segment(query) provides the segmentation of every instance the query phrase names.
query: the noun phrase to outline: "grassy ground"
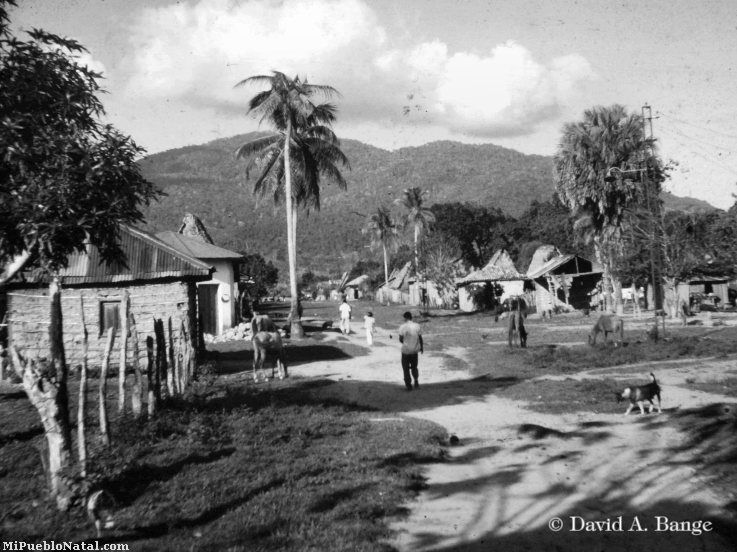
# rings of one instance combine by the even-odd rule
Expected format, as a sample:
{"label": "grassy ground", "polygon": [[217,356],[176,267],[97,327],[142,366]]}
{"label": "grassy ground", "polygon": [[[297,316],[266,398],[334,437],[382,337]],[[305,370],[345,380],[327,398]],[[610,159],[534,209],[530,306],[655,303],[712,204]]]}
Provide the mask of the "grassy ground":
{"label": "grassy ground", "polygon": [[[250,366],[250,355],[241,344],[222,344],[210,358],[219,368],[215,386],[196,385],[197,393],[184,402],[174,403],[156,420],[142,425],[128,420],[113,424],[114,448],[98,454],[93,473],[115,493],[120,503],[119,523],[111,538],[144,550],[202,549],[261,550],[382,550],[389,517],[403,514],[401,505],[422,487],[423,463],[443,460],[443,429],[414,419],[398,419],[348,404],[316,400],[312,387],[332,384],[328,381],[295,380],[247,390],[235,377]],[[551,413],[581,412],[622,413],[612,391],[622,386],[615,381],[539,380],[537,376],[569,374],[598,367],[621,366],[621,373],[643,374],[650,370],[646,363],[737,354],[737,328],[668,328],[668,340],[653,344],[646,342],[643,328],[626,327],[626,347],[584,345],[592,319],[563,315],[549,322],[528,319],[529,349],[509,349],[506,345],[506,323],[484,314],[469,315],[435,311],[425,316],[411,309],[423,328],[427,352],[443,357],[446,368],[468,371],[476,378],[459,385],[458,393],[493,394],[529,403],[531,408]],[[0,535],[18,540],[84,540],[92,535],[82,511],[60,515],[44,497],[44,481],[37,448],[43,437],[39,419],[22,392],[0,390]],[[288,345],[289,365],[364,356],[366,348],[343,340],[326,341],[319,325],[309,327],[306,340]],[[365,312],[373,310],[380,333],[394,335],[407,307],[353,303],[353,328],[359,333]],[[305,317],[337,321],[337,305],[333,303],[305,304]],[[725,375],[724,379],[701,385],[723,394],[737,395],[737,378]],[[110,381],[110,412],[114,411],[115,385]],[[659,363],[656,372],[679,366]],[[726,432],[731,420],[717,430]]]}
{"label": "grassy ground", "polygon": [[[424,421],[388,419],[344,405],[315,403],[307,386],[295,388],[271,388],[255,391],[217,386],[197,397],[171,404],[156,420],[146,423],[119,420],[113,424],[113,446],[108,452],[98,449],[91,476],[111,490],[118,501],[118,526],[106,540],[128,543],[138,550],[383,550],[382,539],[388,536],[387,519],[403,513],[401,506],[423,486],[422,464],[443,459],[444,430]],[[38,448],[43,437],[38,417],[21,392],[0,394],[0,534],[9,539],[34,541],[46,539],[82,541],[92,536],[90,525],[80,509],[61,515],[46,498]]]}

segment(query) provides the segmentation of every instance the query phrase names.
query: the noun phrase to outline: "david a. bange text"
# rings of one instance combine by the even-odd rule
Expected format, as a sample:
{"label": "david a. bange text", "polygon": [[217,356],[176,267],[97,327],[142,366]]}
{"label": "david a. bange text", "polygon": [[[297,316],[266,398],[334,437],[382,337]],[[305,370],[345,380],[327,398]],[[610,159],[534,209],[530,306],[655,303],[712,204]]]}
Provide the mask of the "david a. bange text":
{"label": "david a. bange text", "polygon": [[693,535],[697,535],[714,530],[712,521],[696,520],[672,520],[665,516],[640,517],[636,515],[629,518],[619,516],[602,520],[588,520],[580,516],[570,516],[570,531],[575,532],[642,532],[651,530],[657,532],[676,532],[689,533]]}

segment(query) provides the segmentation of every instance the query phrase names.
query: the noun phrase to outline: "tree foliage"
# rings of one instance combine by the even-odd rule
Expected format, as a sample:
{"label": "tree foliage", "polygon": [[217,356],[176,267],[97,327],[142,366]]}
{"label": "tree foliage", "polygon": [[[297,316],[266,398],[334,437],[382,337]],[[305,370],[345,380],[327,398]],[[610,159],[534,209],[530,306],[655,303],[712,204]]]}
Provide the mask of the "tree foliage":
{"label": "tree foliage", "polygon": [[244,254],[239,266],[239,271],[241,278],[247,282],[246,288],[252,297],[259,297],[267,294],[269,289],[276,285],[278,281],[278,270],[270,261],[266,261],[260,254]]}
{"label": "tree foliage", "polygon": [[121,259],[122,253],[118,244],[118,224],[141,222],[143,217],[140,207],[157,198],[158,194],[153,185],[142,177],[136,160],[144,151],[129,138],[99,120],[104,110],[98,96],[101,91],[97,81],[102,76],[80,64],[78,58],[85,50],[79,43],[36,29],[28,32],[28,39],[21,40],[11,33],[5,8],[7,1],[0,4],[0,153],[0,263],[26,252],[36,264],[50,271],[63,267],[70,252],[84,248],[86,241],[96,245],[105,259]]}
{"label": "tree foliage", "polygon": [[[639,115],[630,113],[620,104],[609,107],[598,106],[585,111],[582,121],[566,124],[554,159],[555,182],[558,194],[563,203],[577,215],[585,215],[591,219],[590,225],[594,233],[599,235],[619,228],[627,208],[634,202],[643,198],[643,191],[648,191],[653,198],[658,196],[663,176],[663,169],[658,158],[654,154],[654,140],[645,136],[642,119]],[[649,189],[645,190],[637,172],[625,172],[644,168],[650,166]],[[609,173],[612,167],[622,172]],[[612,181],[606,177],[612,174],[616,177]]]}

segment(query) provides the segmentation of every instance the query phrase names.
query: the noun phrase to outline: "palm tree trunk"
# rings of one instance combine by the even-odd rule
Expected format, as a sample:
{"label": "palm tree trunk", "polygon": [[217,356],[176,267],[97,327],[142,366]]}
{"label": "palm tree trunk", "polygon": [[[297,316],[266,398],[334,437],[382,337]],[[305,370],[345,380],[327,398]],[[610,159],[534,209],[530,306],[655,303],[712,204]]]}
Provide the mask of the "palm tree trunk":
{"label": "palm tree trunk", "polygon": [[419,243],[419,226],[415,223],[414,230],[414,246],[415,268],[415,274],[418,275],[419,273],[419,249],[418,251]]}
{"label": "palm tree trunk", "polygon": [[285,204],[287,220],[287,244],[289,268],[291,301],[290,316],[291,323],[290,332],[292,338],[300,338],[304,337],[304,332],[298,314],[298,297],[296,267],[296,235],[294,227],[296,220],[296,210],[293,205],[294,203],[291,174],[290,145],[290,141],[292,129],[292,122],[290,117],[287,122],[284,153],[285,159]]}
{"label": "palm tree trunk", "polygon": [[382,244],[384,261],[385,281],[386,286],[387,285],[388,287],[388,255],[386,245],[383,241]]}

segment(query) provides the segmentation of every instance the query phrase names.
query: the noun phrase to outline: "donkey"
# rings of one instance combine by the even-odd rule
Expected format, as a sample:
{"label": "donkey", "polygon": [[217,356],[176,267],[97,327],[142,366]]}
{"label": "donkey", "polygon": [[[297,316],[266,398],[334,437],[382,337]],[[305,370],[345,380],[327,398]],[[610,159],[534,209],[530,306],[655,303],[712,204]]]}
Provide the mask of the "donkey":
{"label": "donkey", "polygon": [[283,344],[279,331],[259,331],[253,335],[252,340],[254,351],[253,373],[254,381],[258,382],[259,378],[259,373],[263,372],[263,365],[266,359],[268,351],[273,351],[276,356],[275,365],[272,369],[272,379],[276,370],[278,367],[279,379],[288,377]]}
{"label": "donkey", "polygon": [[623,341],[623,330],[624,324],[621,318],[613,314],[602,314],[595,323],[588,337],[589,345],[595,345],[599,334],[604,334],[604,342],[606,343],[608,335],[611,333],[615,335],[619,333],[619,344],[621,345]]}
{"label": "donkey", "polygon": [[511,348],[519,337],[520,348],[526,348],[527,336],[527,332],[524,325],[524,319],[526,315],[526,306],[523,310],[524,301],[519,297],[510,301],[510,309],[508,323],[508,343]]}

